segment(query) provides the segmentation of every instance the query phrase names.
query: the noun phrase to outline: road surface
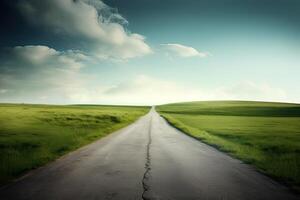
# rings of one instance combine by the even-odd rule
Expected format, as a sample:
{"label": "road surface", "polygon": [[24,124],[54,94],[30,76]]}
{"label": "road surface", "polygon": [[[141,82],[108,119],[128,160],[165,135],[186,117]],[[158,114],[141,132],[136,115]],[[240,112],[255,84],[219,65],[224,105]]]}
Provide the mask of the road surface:
{"label": "road surface", "polygon": [[253,168],[186,135],[173,128],[153,110],[133,124],[102,139],[65,156],[46,166],[34,171],[12,184],[0,189],[0,199],[57,200],[97,199],[104,200],[116,199],[121,200],[139,200],[143,199],[164,200],[248,200],[277,200],[300,199],[286,188],[254,170]]}

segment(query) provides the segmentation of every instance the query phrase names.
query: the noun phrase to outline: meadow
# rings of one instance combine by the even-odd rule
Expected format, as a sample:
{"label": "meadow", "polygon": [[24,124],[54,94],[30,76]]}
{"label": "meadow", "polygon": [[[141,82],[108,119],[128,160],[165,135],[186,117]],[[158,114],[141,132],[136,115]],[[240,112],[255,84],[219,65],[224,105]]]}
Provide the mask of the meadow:
{"label": "meadow", "polygon": [[300,104],[295,104],[237,101],[208,101],[206,102],[195,102],[171,104],[162,105],[156,107],[157,111],[171,124],[189,135],[230,154],[231,155],[245,162],[253,165],[260,171],[299,190],[300,180]]}
{"label": "meadow", "polygon": [[149,111],[149,107],[119,106],[78,105],[63,106],[45,105],[13,104],[0,104],[0,184],[4,184],[30,170],[45,164],[69,152],[98,139],[114,131],[130,124]]}

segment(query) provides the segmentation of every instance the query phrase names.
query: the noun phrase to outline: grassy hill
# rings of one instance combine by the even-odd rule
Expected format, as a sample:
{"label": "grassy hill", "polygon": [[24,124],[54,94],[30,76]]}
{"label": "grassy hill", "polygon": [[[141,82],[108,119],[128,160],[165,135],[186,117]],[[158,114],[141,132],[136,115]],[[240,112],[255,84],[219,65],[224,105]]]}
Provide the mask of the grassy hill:
{"label": "grassy hill", "polygon": [[297,187],[300,185],[300,104],[275,103],[261,102],[237,101],[205,101],[203,102],[193,102],[170,104],[159,106],[157,108],[161,115],[167,119],[171,124],[188,134],[220,149],[229,153],[245,162],[253,164],[260,170],[272,176]]}
{"label": "grassy hill", "polygon": [[145,107],[113,106],[82,105],[64,106],[42,105],[10,104],[0,104],[0,183],[3,184],[29,170],[42,165],[68,152],[80,147],[104,136],[133,122],[138,118],[148,112],[149,108]]}

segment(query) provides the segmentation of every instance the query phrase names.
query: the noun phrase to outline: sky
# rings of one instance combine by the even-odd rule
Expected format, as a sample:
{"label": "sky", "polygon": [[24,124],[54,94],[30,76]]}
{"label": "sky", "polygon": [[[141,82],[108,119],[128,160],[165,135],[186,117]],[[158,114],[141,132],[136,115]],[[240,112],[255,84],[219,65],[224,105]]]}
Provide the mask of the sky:
{"label": "sky", "polygon": [[246,100],[288,102],[300,103],[300,0],[121,0],[1,0],[0,8],[0,102],[23,103],[76,104],[106,104],[151,105],[187,101],[210,100]]}

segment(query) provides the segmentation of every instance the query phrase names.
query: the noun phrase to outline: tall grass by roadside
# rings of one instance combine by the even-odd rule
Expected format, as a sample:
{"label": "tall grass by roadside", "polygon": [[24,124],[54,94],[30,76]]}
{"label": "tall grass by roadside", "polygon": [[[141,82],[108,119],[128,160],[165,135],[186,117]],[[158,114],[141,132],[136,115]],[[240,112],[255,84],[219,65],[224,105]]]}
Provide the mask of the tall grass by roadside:
{"label": "tall grass by roadside", "polygon": [[227,101],[213,101],[211,102],[197,102],[170,104],[159,106],[157,108],[161,115],[167,119],[171,124],[188,134],[231,154],[245,162],[252,164],[265,173],[273,177],[299,188],[300,182],[300,104],[294,104],[273,103],[259,102]]}
{"label": "tall grass by roadside", "polygon": [[97,106],[89,105],[60,106],[40,105],[12,104],[0,104],[0,184],[3,184],[29,170],[35,168],[55,159],[64,154],[104,136],[133,122],[138,118],[148,112],[149,108],[145,107],[113,106]]}

